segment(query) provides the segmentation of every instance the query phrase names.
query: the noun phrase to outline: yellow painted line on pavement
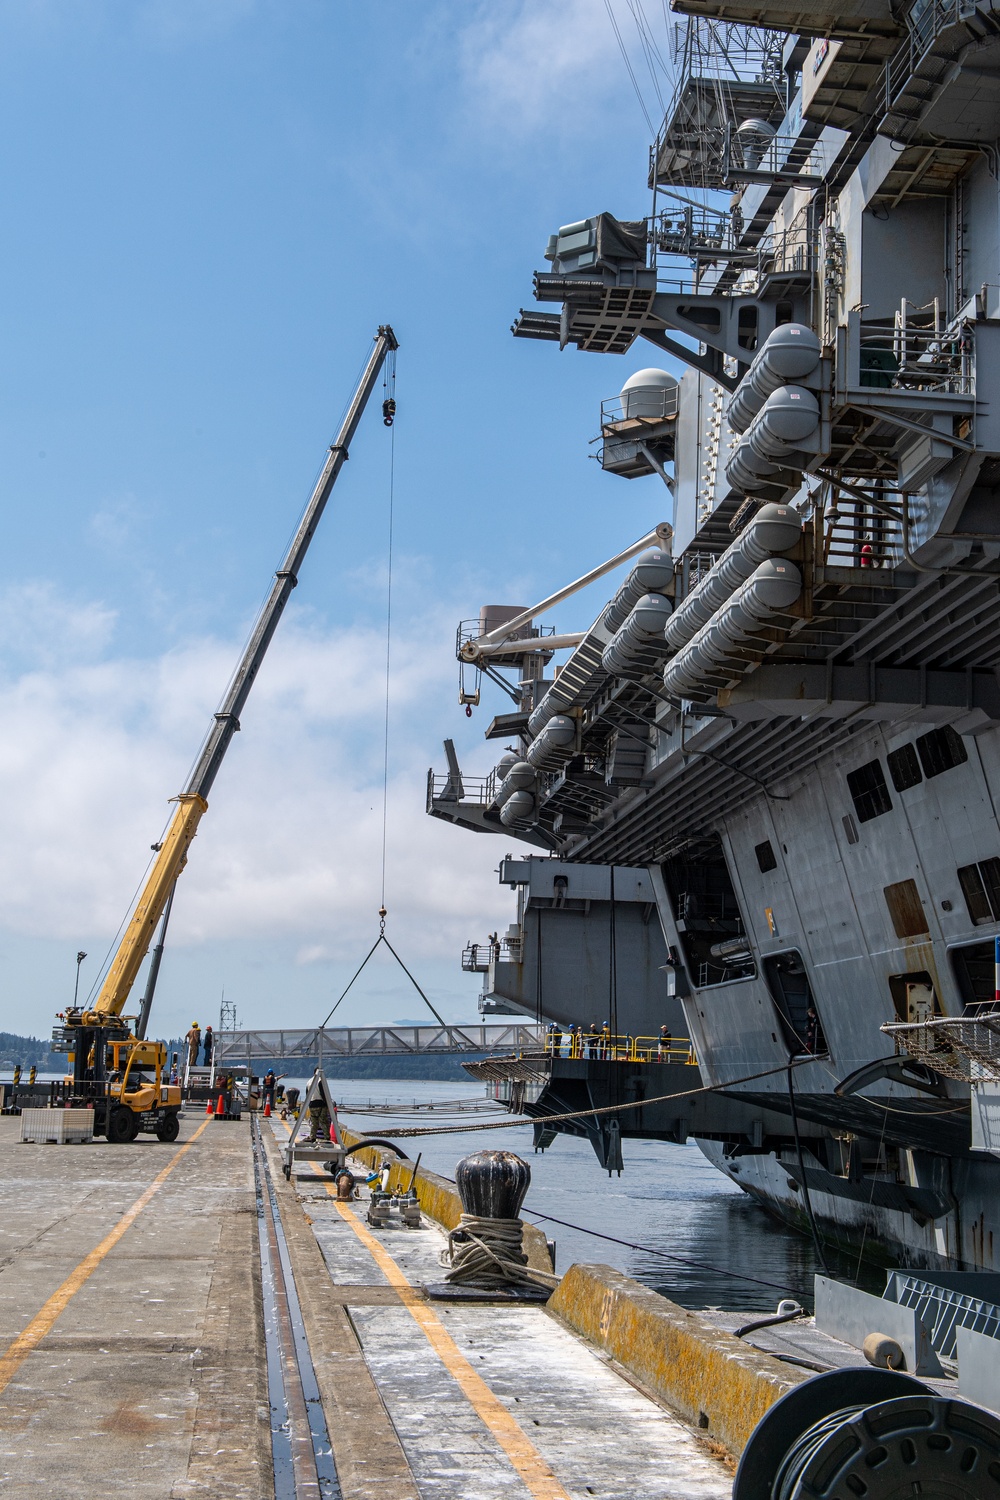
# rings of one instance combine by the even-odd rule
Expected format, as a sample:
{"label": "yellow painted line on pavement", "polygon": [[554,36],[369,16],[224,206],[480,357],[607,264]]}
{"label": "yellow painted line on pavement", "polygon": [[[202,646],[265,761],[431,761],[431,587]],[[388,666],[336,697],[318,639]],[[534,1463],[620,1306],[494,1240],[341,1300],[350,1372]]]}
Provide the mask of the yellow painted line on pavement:
{"label": "yellow painted line on pavement", "polygon": [[436,1313],[409,1282],[402,1270],[381,1244],[357,1218],[348,1205],[335,1200],[335,1185],[327,1183],[326,1190],[334,1199],[335,1207],[366,1247],[426,1337],[432,1348],[459,1386],[477,1414],[493,1435],[535,1500],[570,1500],[569,1496],[537,1449],[505,1406],[464,1356]]}
{"label": "yellow painted line on pavement", "polygon": [[[348,1205],[337,1200],[335,1184],[325,1182],[325,1189],[334,1201],[334,1206],[365,1246],[417,1324],[484,1424],[491,1432],[535,1500],[572,1500],[551,1469],[515,1419],[462,1353],[438,1316],[408,1280],[402,1270],[381,1244],[357,1218]],[[326,1176],[321,1167],[311,1163],[312,1170],[318,1176]],[[290,1136],[292,1128],[285,1122],[281,1122]]]}
{"label": "yellow painted line on pavement", "polygon": [[131,1206],[108,1234],[80,1263],[46,1302],[20,1335],[12,1342],[0,1360],[0,1393],[1,1395],[22,1364],[51,1330],[72,1299],[136,1220],[186,1153],[190,1150],[211,1121],[206,1118],[188,1142],[179,1149],[150,1185]]}

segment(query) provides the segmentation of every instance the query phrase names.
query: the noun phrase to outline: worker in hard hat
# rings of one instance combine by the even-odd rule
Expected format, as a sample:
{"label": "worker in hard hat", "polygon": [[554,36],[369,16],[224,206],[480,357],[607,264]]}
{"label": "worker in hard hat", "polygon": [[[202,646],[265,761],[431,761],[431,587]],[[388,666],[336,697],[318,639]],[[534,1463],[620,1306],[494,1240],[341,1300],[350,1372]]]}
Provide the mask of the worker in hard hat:
{"label": "worker in hard hat", "polygon": [[190,1069],[197,1066],[201,1041],[201,1030],[198,1022],[194,1021],[185,1038],[189,1053],[188,1064]]}

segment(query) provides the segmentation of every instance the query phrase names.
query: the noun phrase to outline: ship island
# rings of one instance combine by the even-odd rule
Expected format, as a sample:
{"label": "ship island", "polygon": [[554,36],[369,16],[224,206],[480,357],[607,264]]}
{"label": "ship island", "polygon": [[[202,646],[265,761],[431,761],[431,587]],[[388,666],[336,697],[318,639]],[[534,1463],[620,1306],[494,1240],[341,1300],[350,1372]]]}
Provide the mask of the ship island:
{"label": "ship island", "polygon": [[[846,0],[807,7],[745,0],[674,0],[670,19],[676,84],[647,163],[613,205],[581,204],[582,217],[551,234],[512,334],[570,350],[651,361],[627,377],[607,358],[608,398],[593,415],[597,455],[609,483],[643,482],[647,533],[533,606],[475,605],[457,633],[461,704],[493,703],[486,735],[502,752],[488,777],[464,776],[451,740],[444,771],[428,773],[427,812],[463,828],[521,848],[502,857],[498,877],[517,902],[508,927],[466,947],[463,966],[482,975],[481,1012],[526,1015],[549,1024],[547,1052],[466,1064],[510,1105],[533,1116],[536,1148],[566,1131],[589,1137],[601,1168],[622,1170],[622,1139],[693,1140],[718,1170],[788,1224],[877,1262],[964,1272],[1000,1270],[1000,682],[1000,249],[998,245],[1000,15],[975,0]],[[600,613],[558,633],[545,614],[608,573],[620,579]]]}

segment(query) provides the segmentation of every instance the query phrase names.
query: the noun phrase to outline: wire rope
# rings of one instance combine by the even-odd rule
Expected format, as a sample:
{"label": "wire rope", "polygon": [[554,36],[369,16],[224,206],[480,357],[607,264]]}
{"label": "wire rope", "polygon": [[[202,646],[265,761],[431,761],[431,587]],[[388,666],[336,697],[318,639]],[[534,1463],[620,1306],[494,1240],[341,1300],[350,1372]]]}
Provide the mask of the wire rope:
{"label": "wire rope", "polygon": [[612,27],[627,71],[651,137],[655,137],[656,131],[642,96],[635,73],[628,55],[610,0],[604,0],[605,7]]}
{"label": "wire rope", "polygon": [[656,1104],[713,1093],[723,1093],[746,1083],[785,1072],[787,1067],[795,1068],[813,1063],[811,1056],[715,1085],[702,1085],[686,1090],[588,1109],[528,1117],[524,1116],[497,1123],[490,1122],[462,1127],[409,1127],[389,1129],[382,1133],[395,1138],[463,1133],[494,1129],[522,1128],[527,1125],[548,1125],[560,1122],[622,1113]]}
{"label": "wire rope", "polygon": [[873,1215],[874,1199],[878,1180],[876,1176],[882,1158],[887,1121],[887,1116],[884,1115],[875,1167],[875,1170],[872,1175],[871,1189],[859,1252],[855,1280],[859,1278],[868,1231],[873,1222]]}
{"label": "wire rope", "polygon": [[395,401],[396,362],[395,349],[387,354],[383,376],[383,421],[390,431],[390,452],[389,461],[385,646],[382,787],[379,935],[318,1028],[321,1033],[379,947],[384,944],[439,1024],[445,1026],[445,1022],[385,935],[386,916],[387,826],[390,718],[391,702],[392,598],[394,533]]}
{"label": "wire rope", "polygon": [[686,1267],[744,1281],[779,1291],[793,1291],[798,1290],[788,1284],[778,1283],[747,1275],[729,1268],[721,1268],[706,1262],[702,1262],[617,1237],[551,1216],[525,1206],[522,1212],[531,1214],[538,1219],[657,1257],[675,1262]]}
{"label": "wire rope", "polygon": [[[393,557],[394,525],[394,468],[395,424],[390,426],[389,488],[388,503],[387,568],[385,653],[385,708],[384,713],[381,854],[381,907],[384,912],[386,901],[387,800],[388,790],[390,706]],[[395,350],[389,354],[383,383],[387,400],[394,399],[395,383]]]}
{"label": "wire rope", "polygon": [[627,4],[634,20],[644,58],[658,103],[661,116],[665,111],[665,105],[654,65],[654,56],[655,48],[648,34],[645,19],[638,0],[627,0]]}

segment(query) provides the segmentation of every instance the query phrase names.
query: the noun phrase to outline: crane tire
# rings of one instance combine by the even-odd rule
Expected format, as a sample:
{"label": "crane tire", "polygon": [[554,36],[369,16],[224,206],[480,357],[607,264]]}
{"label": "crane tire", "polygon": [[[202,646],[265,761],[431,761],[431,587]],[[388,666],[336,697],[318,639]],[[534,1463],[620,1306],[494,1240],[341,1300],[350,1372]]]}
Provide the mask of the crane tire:
{"label": "crane tire", "polygon": [[107,1138],[110,1143],[117,1144],[126,1144],[134,1141],[138,1133],[138,1121],[132,1110],[126,1106],[119,1105],[111,1110],[107,1125]]}
{"label": "crane tire", "polygon": [[155,1132],[158,1140],[163,1143],[172,1143],[177,1140],[180,1128],[179,1118],[176,1112],[171,1112],[163,1117],[158,1124]]}

